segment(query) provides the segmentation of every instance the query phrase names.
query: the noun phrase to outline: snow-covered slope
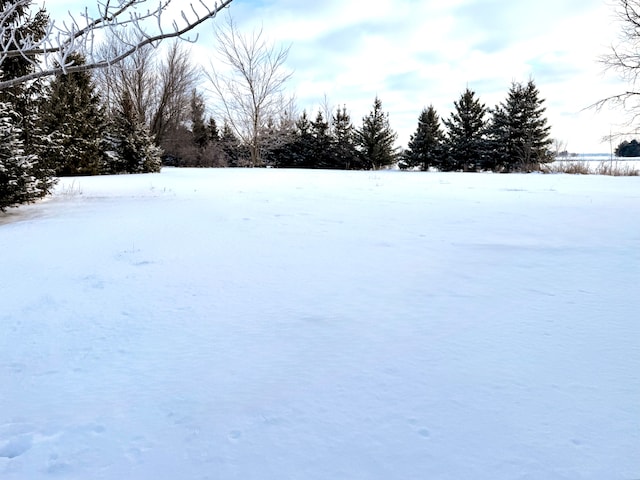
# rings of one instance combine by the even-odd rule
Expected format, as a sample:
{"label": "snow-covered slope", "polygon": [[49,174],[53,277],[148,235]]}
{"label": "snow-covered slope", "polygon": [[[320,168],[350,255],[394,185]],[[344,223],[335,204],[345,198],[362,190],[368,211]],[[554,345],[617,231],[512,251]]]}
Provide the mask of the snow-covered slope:
{"label": "snow-covered slope", "polygon": [[164,170],[162,174],[64,179],[51,200],[0,216],[0,476],[3,480],[72,479],[456,479],[625,479],[640,479],[640,178],[550,175],[435,174],[396,172],[342,172],[262,170]]}

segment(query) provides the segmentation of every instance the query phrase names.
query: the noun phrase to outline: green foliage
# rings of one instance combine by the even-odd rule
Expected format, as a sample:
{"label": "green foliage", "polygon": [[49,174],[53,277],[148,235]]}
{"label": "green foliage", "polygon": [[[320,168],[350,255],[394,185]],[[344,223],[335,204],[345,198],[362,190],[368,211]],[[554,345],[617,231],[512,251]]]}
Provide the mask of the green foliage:
{"label": "green foliage", "polygon": [[[56,76],[48,87],[48,95],[41,108],[41,132],[49,138],[49,142],[42,147],[41,155],[58,176],[83,175],[94,175],[105,173],[105,161],[103,140],[106,133],[106,117],[100,104],[100,98],[96,92],[91,76],[87,71]],[[76,64],[84,64],[84,58],[79,55],[73,55],[69,58]]]}
{"label": "green foliage", "polygon": [[200,94],[193,90],[191,100],[191,107],[190,111],[191,115],[191,130],[193,138],[193,143],[201,149],[205,148],[209,142],[210,136],[210,132],[205,124],[205,105],[204,100]]}
{"label": "green foliage", "polygon": [[242,149],[240,139],[237,137],[229,123],[225,121],[221,130],[219,144],[226,158],[227,165],[231,167],[237,167],[242,165],[243,161]]}
{"label": "green foliage", "polygon": [[357,168],[360,164],[359,155],[354,142],[354,128],[345,106],[337,109],[330,122],[324,116],[323,111],[318,111],[315,120],[311,121],[305,110],[296,121],[291,132],[280,132],[281,142],[268,154],[273,159],[272,164],[279,167],[312,168],[343,169]]}
{"label": "green foliage", "polygon": [[216,121],[213,117],[210,117],[208,123],[206,127],[208,141],[211,143],[215,143],[219,142],[220,138],[220,133]]}
{"label": "green foliage", "polygon": [[485,116],[487,112],[486,106],[479,101],[474,92],[467,88],[458,101],[454,102],[454,110],[444,122],[447,128],[447,136],[446,141],[447,155],[439,167],[443,170],[454,170],[475,171],[486,154],[487,149]]}
{"label": "green foliage", "polygon": [[356,131],[356,143],[360,152],[364,168],[371,169],[377,169],[394,163],[398,158],[398,153],[397,149],[394,145],[398,135],[391,129],[389,121],[388,114],[382,111],[382,103],[377,95],[374,101],[373,110],[363,120],[362,127]]}
{"label": "green foliage", "polygon": [[333,138],[330,132],[330,127],[328,121],[326,121],[321,111],[318,111],[316,118],[311,124],[311,137],[307,152],[311,162],[311,167],[316,168],[333,168],[336,163]]}
{"label": "green foliage", "polygon": [[500,171],[508,171],[537,170],[540,164],[552,161],[553,157],[550,148],[552,141],[549,136],[550,128],[544,115],[545,110],[543,106],[544,100],[539,98],[539,92],[532,79],[526,84],[513,82],[508,94],[506,101],[498,105],[492,112],[492,119],[488,129],[490,140],[490,156],[483,166],[489,169]]}
{"label": "green foliage", "polygon": [[361,163],[355,143],[355,131],[349,114],[344,104],[342,108],[338,108],[332,118],[333,134],[334,144],[333,142],[335,161],[335,168],[345,168],[343,169],[359,168]]}
{"label": "green foliage", "polygon": [[[0,148],[2,149],[0,171],[0,209],[26,202],[30,202],[47,194],[55,182],[49,169],[38,158],[38,147],[49,139],[41,138],[38,129],[38,99],[42,92],[42,81],[33,81],[0,90],[1,118]],[[0,0],[0,12],[4,18],[1,31],[2,43],[10,49],[17,48],[26,41],[38,41],[44,37],[49,19],[45,11],[42,7],[32,16],[30,12],[32,2],[28,1],[18,3],[4,0]],[[33,73],[35,57],[31,55],[4,59],[0,64],[0,82]]]}
{"label": "green foliage", "polygon": [[[20,2],[0,0],[0,13],[2,13],[3,23],[0,30],[2,37],[2,43],[9,50],[19,49],[24,43],[39,41],[45,36],[49,18],[44,8],[40,8],[34,16],[30,14],[32,0]],[[6,59],[0,63],[0,81],[8,80],[33,73],[35,69],[33,62],[36,56],[31,55],[27,56],[18,56]],[[25,112],[21,100],[26,101],[28,91],[35,87],[33,83],[23,83],[0,91],[0,102],[11,102],[18,113],[24,116]]]}
{"label": "green foliage", "polygon": [[109,169],[111,173],[140,173],[159,172],[162,164],[161,159],[162,150],[156,146],[151,136],[148,126],[139,118],[139,114],[133,103],[130,95],[125,91],[120,102],[120,109],[114,119],[112,128],[115,141],[115,154]]}
{"label": "green foliage", "polygon": [[615,151],[615,155],[619,157],[640,157],[640,144],[635,138],[630,141],[623,141],[616,147]]}
{"label": "green foliage", "polygon": [[17,115],[8,102],[0,102],[0,211],[4,211],[6,208],[16,206],[22,203],[28,203],[47,194],[50,186],[49,182],[43,182],[38,179],[37,156],[25,152],[20,130],[15,121]]}
{"label": "green foliage", "polygon": [[418,126],[416,132],[411,135],[407,150],[404,152],[401,164],[401,168],[412,168],[420,166],[423,171],[427,171],[430,166],[439,166],[442,164],[444,151],[443,146],[444,135],[440,125],[440,118],[432,104],[427,109],[423,109],[418,120]]}

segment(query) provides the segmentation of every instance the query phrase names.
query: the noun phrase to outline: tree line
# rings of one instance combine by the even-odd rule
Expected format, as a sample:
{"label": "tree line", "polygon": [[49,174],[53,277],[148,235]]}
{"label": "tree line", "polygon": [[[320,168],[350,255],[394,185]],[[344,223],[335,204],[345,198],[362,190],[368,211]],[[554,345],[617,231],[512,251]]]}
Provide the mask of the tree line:
{"label": "tree line", "polygon": [[[209,116],[199,69],[181,43],[175,41],[162,53],[148,45],[136,49],[117,64],[94,70],[75,69],[55,76],[11,84],[11,79],[26,77],[37,69],[37,52],[0,60],[0,81],[11,85],[0,90],[0,210],[46,196],[58,176],[158,172],[162,166],[221,167],[266,166],[291,168],[376,169],[396,164],[405,169],[456,171],[492,170],[504,172],[528,170],[551,160],[549,132],[543,102],[532,79],[523,84],[513,82],[505,101],[489,110],[469,88],[461,96],[449,117],[441,120],[433,106],[423,109],[416,129],[406,149],[396,147],[397,136],[378,96],[374,100],[371,110],[356,127],[346,106],[321,109],[314,115],[296,112],[295,102],[284,99],[283,86],[290,74],[283,70],[288,48],[275,49],[258,34],[242,36],[230,18],[225,28],[217,30],[217,47],[223,61],[233,67],[229,76],[207,75],[220,107]],[[42,6],[32,15],[29,1],[21,1],[17,8],[6,0],[0,0],[0,14],[4,20],[3,45],[20,38],[40,39],[47,35],[48,15]],[[128,46],[140,44],[139,33],[131,32],[128,40],[121,31],[115,39],[108,36],[96,54],[104,58],[118,58]],[[89,60],[80,51],[65,55],[66,65],[82,66]]]}

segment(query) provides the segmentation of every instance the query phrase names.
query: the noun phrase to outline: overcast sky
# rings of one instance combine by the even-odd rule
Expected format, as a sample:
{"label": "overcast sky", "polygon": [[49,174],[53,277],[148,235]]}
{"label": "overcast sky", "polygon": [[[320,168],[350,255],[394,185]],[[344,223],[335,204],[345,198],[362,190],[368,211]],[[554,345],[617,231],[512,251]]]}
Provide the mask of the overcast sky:
{"label": "overcast sky", "polygon": [[[533,77],[545,102],[553,137],[565,141],[572,152],[609,152],[609,144],[600,139],[619,128],[624,116],[618,111],[584,111],[585,107],[608,95],[619,92],[625,85],[612,73],[605,74],[597,59],[618,41],[618,29],[611,0],[399,0],[235,0],[229,10],[242,31],[263,26],[265,34],[276,43],[291,44],[288,65],[294,72],[288,88],[296,95],[299,108],[314,114],[326,95],[332,105],[346,105],[356,126],[370,109],[376,94],[380,97],[393,127],[399,134],[399,143],[405,145],[417,125],[417,118],[423,107],[433,104],[442,118],[449,115],[456,101],[467,86],[476,92],[482,102],[491,107],[504,99],[512,81],[525,81]],[[210,25],[201,29],[200,41],[193,48],[201,59],[211,46]],[[49,0],[46,7],[69,3]]]}

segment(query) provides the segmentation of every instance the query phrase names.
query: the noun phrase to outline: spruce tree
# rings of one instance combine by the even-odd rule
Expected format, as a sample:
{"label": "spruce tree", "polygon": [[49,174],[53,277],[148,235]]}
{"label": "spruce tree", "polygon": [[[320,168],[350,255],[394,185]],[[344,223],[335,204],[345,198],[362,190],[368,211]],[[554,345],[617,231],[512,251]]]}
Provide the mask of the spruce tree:
{"label": "spruce tree", "polygon": [[47,193],[47,188],[43,188],[37,177],[37,156],[26,154],[21,136],[21,132],[15,121],[17,115],[8,102],[0,102],[0,211],[5,211],[6,208],[16,206],[22,203],[31,202]]}
{"label": "spruce tree", "polygon": [[545,110],[543,106],[544,100],[539,98],[539,92],[532,79],[526,85],[516,82],[512,83],[506,101],[498,105],[492,112],[492,118],[489,129],[491,150],[491,158],[486,167],[501,171],[528,170],[537,169],[540,163],[545,163],[553,160],[553,156],[550,150],[551,140],[549,136],[550,128],[544,115]]}
{"label": "spruce tree", "polygon": [[[48,94],[41,111],[41,125],[44,134],[48,136],[50,143],[44,146],[41,155],[55,171],[57,176],[80,175],[95,175],[106,173],[104,143],[106,132],[107,120],[90,74],[86,71],[68,74],[62,74],[54,78],[47,90]],[[84,64],[84,58],[80,55],[74,54],[68,58],[76,64]]]}
{"label": "spruce tree", "polygon": [[301,168],[311,168],[314,164],[314,160],[311,152],[314,139],[312,131],[312,123],[309,119],[305,110],[295,123],[295,128],[292,140],[287,147],[287,151],[282,157],[278,166]]}
{"label": "spruce tree", "polygon": [[376,96],[374,102],[373,109],[363,120],[362,127],[356,131],[356,142],[359,148],[364,167],[368,169],[377,169],[394,163],[398,157],[398,152],[394,145],[398,135],[391,129],[389,122],[388,113],[383,112],[381,100]]}
{"label": "spruce tree", "polygon": [[311,124],[311,135],[310,142],[308,146],[307,154],[309,158],[309,165],[313,168],[333,168],[335,165],[335,160],[333,146],[333,140],[330,135],[329,124],[325,119],[321,110],[319,110],[315,119]]}
{"label": "spruce tree", "polygon": [[[38,106],[39,98],[42,94],[43,84],[41,80],[22,83],[0,90],[0,102],[5,103],[4,110],[12,112],[10,117],[24,149],[24,154],[29,157],[27,177],[35,177],[38,192],[36,196],[43,196],[47,194],[55,182],[52,171],[38,158],[39,147],[47,142],[38,129]],[[39,8],[35,14],[31,14],[32,1],[28,0],[19,2],[0,0],[0,11],[3,21],[0,31],[2,42],[9,50],[18,48],[25,42],[38,41],[45,37],[49,18],[44,8]],[[38,61],[35,55],[29,55],[7,58],[0,62],[0,81],[8,80],[35,72],[34,62]]]}
{"label": "spruce tree", "polygon": [[[44,8],[40,8],[35,15],[31,15],[30,10],[33,2],[29,0],[18,2],[7,0],[0,0],[0,11],[3,21],[0,30],[2,37],[2,44],[10,50],[16,50],[26,43],[41,41],[45,36],[49,18]],[[0,101],[12,103],[15,111],[23,118],[29,114],[33,92],[41,87],[41,82],[26,82],[0,90]],[[4,59],[0,64],[0,81],[8,80],[33,73],[35,69],[36,55],[28,54]]]}
{"label": "spruce tree", "polygon": [[220,138],[220,133],[216,121],[213,117],[210,117],[207,126],[206,126],[208,142],[211,143],[215,143],[219,142]]}
{"label": "spruce tree", "polygon": [[139,114],[128,92],[123,91],[120,106],[113,121],[113,129],[116,140],[118,160],[121,170],[113,173],[148,173],[159,172],[162,164],[161,160],[162,150],[156,146],[147,125],[139,118]]}
{"label": "spruce tree", "polygon": [[333,142],[336,161],[336,166],[344,169],[359,168],[359,156],[354,142],[355,138],[355,131],[349,114],[344,104],[342,108],[338,108],[333,116]]}
{"label": "spruce tree", "polygon": [[467,88],[458,101],[454,102],[454,112],[451,112],[449,119],[445,119],[444,123],[447,128],[446,146],[447,150],[446,158],[440,166],[442,170],[456,170],[475,171],[481,164],[483,159],[487,152],[486,126],[485,117],[487,111],[486,106],[480,102],[473,91]]}
{"label": "spruce tree", "polygon": [[210,132],[205,124],[205,107],[204,100],[200,94],[194,89],[192,93],[190,109],[191,121],[191,130],[194,144],[200,149],[204,149],[209,142],[209,136]]}
{"label": "spruce tree", "polygon": [[240,141],[227,121],[225,121],[221,130],[219,143],[225,156],[226,164],[230,167],[236,167],[241,166],[241,162]]}
{"label": "spruce tree", "polygon": [[640,143],[635,138],[630,141],[622,141],[616,148],[614,152],[617,157],[640,157]]}
{"label": "spruce tree", "polygon": [[427,171],[430,166],[440,166],[443,154],[443,142],[444,136],[440,124],[440,118],[432,104],[427,109],[423,109],[418,120],[418,126],[415,133],[411,135],[408,147],[403,156],[403,162],[406,167],[411,168],[420,166],[423,171]]}

